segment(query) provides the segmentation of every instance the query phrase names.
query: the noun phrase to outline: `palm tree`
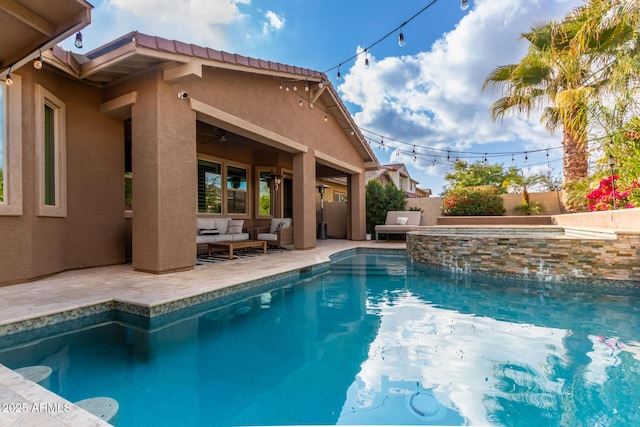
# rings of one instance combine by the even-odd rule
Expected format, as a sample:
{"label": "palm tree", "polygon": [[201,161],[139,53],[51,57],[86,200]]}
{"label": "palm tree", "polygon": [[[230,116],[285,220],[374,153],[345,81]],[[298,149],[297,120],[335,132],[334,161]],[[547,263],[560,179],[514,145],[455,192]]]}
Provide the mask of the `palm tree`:
{"label": "palm tree", "polygon": [[[545,107],[541,118],[550,132],[562,127],[563,135],[563,177],[565,188],[587,182],[589,173],[588,162],[587,131],[598,121],[602,124],[607,122],[598,116],[615,100],[615,106],[619,116],[618,122],[628,120],[631,111],[637,106],[640,63],[640,37],[638,31],[640,20],[640,9],[638,0],[593,0],[570,12],[562,22],[549,22],[534,24],[530,31],[521,35],[530,43],[527,54],[519,63],[497,67],[486,79],[483,87],[496,86],[503,88],[506,95],[494,103],[491,110],[493,120],[504,117],[508,112],[529,113],[539,108]],[[571,199],[566,197],[567,208],[573,210]],[[605,129],[609,135],[616,130]],[[616,125],[608,121],[609,126]]]}
{"label": "palm tree", "polygon": [[574,48],[571,43],[580,27],[577,22],[568,17],[562,22],[546,22],[534,24],[530,31],[520,36],[530,43],[527,53],[519,63],[499,66],[489,74],[484,83],[483,90],[490,86],[496,86],[504,88],[505,96],[496,101],[491,108],[492,120],[502,118],[508,113],[527,114],[544,107],[541,119],[550,132],[562,126],[563,164],[563,176],[565,184],[582,180],[588,176],[587,121],[589,103],[598,90],[598,81],[593,79],[591,57]]}

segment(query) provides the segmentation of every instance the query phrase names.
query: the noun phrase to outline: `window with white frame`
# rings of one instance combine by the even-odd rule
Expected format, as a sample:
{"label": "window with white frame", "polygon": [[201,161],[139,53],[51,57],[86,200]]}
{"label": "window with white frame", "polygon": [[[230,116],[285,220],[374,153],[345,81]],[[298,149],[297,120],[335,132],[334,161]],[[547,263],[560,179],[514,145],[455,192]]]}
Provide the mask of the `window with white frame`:
{"label": "window with white frame", "polygon": [[22,215],[22,210],[22,123],[21,76],[13,75],[13,86],[0,85],[0,215]]}
{"label": "window with white frame", "polygon": [[36,85],[35,89],[36,99],[36,149],[37,169],[38,205],[40,216],[53,216],[62,217],[66,216],[66,143],[65,120],[65,107],[64,103],[40,85]]}

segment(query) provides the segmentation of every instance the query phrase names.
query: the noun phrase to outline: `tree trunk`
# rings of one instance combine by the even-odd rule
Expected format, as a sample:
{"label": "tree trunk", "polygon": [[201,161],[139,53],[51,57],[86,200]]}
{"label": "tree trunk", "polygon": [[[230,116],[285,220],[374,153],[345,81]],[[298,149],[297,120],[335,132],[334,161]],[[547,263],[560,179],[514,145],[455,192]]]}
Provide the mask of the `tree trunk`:
{"label": "tree trunk", "polygon": [[[570,133],[565,130],[563,133],[563,182],[566,188],[567,184],[579,182],[587,178],[589,173],[588,156],[588,152],[586,144],[581,144],[577,143]],[[567,192],[565,190],[563,200],[566,209],[570,212],[574,212],[578,210],[576,206],[572,206],[567,196]]]}

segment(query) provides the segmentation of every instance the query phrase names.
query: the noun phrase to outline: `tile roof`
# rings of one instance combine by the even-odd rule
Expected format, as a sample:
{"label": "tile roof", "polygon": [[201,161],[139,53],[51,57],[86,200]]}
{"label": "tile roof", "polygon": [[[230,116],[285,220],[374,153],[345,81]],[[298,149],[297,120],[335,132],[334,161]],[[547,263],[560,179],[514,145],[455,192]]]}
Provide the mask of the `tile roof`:
{"label": "tile roof", "polygon": [[326,78],[322,72],[276,62],[264,60],[204,47],[196,45],[149,35],[134,31],[123,36],[86,54],[90,60],[106,54],[118,48],[133,42],[136,46],[173,54],[184,55],[186,56],[264,70],[298,75],[303,77]]}

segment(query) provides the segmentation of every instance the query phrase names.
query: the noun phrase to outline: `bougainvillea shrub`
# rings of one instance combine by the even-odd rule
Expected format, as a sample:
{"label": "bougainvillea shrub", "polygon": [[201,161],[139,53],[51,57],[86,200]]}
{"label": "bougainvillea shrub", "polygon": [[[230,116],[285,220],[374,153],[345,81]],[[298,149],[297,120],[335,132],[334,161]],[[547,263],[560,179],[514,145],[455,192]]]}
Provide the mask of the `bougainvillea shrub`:
{"label": "bougainvillea shrub", "polygon": [[499,216],[505,214],[504,202],[497,188],[490,186],[478,186],[474,187],[463,187],[455,188],[449,191],[443,196],[442,213],[445,216]]}

